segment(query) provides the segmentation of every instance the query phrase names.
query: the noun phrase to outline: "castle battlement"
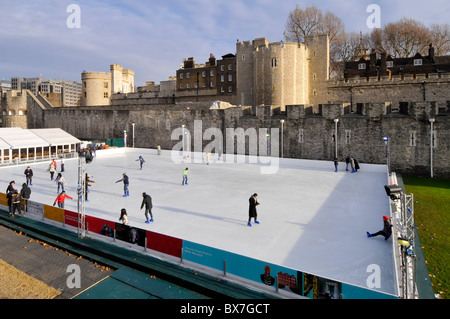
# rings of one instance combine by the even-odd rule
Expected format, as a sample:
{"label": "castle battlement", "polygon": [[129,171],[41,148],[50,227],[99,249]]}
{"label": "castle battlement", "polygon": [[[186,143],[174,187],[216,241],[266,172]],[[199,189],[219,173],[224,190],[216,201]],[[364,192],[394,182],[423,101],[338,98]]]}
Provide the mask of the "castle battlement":
{"label": "castle battlement", "polygon": [[101,72],[83,72],[81,75],[82,80],[85,79],[98,79],[111,78],[111,73]]}
{"label": "castle battlement", "polygon": [[354,86],[370,84],[393,84],[397,83],[406,84],[421,84],[429,82],[429,83],[446,82],[450,81],[450,74],[446,73],[439,74],[435,73],[432,74],[418,74],[414,75],[410,74],[404,76],[396,75],[389,77],[390,76],[372,77],[355,78],[336,80],[329,79],[327,82],[328,85],[341,86],[345,86],[354,85]]}

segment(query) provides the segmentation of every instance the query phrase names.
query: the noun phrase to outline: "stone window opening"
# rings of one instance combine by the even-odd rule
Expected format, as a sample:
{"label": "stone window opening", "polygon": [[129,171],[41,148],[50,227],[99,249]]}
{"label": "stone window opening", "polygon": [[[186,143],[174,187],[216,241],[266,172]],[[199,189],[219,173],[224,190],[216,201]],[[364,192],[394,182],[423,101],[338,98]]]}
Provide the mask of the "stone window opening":
{"label": "stone window opening", "polygon": [[409,141],[409,146],[414,147],[416,146],[416,142],[417,140],[416,135],[416,131],[412,131],[410,132]]}

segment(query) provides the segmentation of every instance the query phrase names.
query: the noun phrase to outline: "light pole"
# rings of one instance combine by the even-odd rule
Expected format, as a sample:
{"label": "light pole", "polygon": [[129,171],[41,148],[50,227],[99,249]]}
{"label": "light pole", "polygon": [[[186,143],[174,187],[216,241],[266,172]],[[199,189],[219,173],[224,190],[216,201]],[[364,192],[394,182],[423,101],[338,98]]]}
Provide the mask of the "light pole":
{"label": "light pole", "polygon": [[388,170],[388,174],[390,174],[390,157],[389,142],[389,138],[387,137],[383,137],[384,142],[385,140],[386,154],[386,158]]}
{"label": "light pole", "polygon": [[284,130],[284,120],[282,120],[284,119],[280,120],[281,124],[281,158],[283,158],[284,150],[284,140],[283,136]]}
{"label": "light pole", "polygon": [[135,124],[136,123],[132,122],[132,146],[134,149],[135,145]]}
{"label": "light pole", "polygon": [[430,173],[432,179],[433,177],[433,155],[434,137],[433,127],[435,120],[436,119],[430,118],[429,120],[431,125],[430,130]]}
{"label": "light pole", "polygon": [[339,120],[340,119],[334,119],[335,125],[335,156],[337,159],[338,155],[338,141],[337,128]]}
{"label": "light pole", "polygon": [[184,138],[185,132],[185,126],[183,123],[182,128],[182,150],[183,156],[184,158],[185,144]]}

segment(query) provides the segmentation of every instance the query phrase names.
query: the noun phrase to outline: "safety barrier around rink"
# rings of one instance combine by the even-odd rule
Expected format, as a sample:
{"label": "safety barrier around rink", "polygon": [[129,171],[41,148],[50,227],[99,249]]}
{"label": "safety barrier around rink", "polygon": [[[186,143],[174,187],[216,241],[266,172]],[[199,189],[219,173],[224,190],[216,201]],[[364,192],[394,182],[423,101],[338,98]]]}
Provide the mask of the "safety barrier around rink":
{"label": "safety barrier around rink", "polygon": [[[130,244],[134,249],[143,253],[153,254],[171,261],[176,260],[182,264],[200,271],[204,270],[212,273],[219,277],[226,278],[265,290],[287,296],[316,299],[324,298],[341,299],[398,299],[398,296],[342,282],[274,264],[222,250],[185,240],[95,217],[86,215],[86,236],[93,238],[102,238],[118,245]],[[44,204],[28,200],[24,217],[63,227],[77,231],[78,219],[78,213]],[[6,194],[0,192],[0,207],[7,211],[8,207]]]}

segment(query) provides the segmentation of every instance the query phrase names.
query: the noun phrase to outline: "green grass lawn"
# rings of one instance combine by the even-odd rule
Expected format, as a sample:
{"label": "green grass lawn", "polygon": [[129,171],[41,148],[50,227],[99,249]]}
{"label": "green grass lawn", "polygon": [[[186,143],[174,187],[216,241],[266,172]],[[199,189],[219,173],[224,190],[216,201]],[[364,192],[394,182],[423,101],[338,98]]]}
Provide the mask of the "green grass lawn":
{"label": "green grass lawn", "polygon": [[450,180],[435,179],[407,176],[402,176],[407,194],[413,194],[415,219],[422,247],[431,281],[435,294],[439,294],[441,299],[450,299],[450,239]]}

